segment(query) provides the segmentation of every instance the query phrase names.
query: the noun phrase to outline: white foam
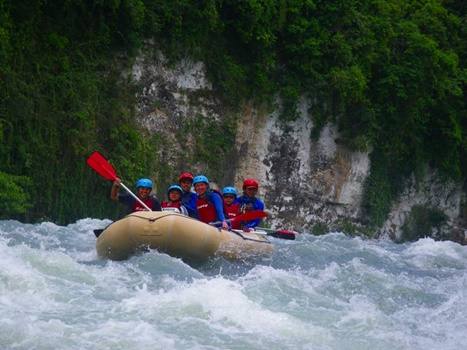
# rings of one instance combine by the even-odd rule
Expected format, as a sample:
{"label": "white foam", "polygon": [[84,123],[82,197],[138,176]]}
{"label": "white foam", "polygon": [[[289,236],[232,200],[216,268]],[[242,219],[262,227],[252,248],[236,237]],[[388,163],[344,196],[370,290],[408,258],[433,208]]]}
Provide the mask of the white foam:
{"label": "white foam", "polygon": [[293,242],[277,240],[275,254],[271,259],[251,265],[218,259],[194,269],[180,260],[155,252],[136,257],[124,262],[97,261],[92,230],[108,221],[85,219],[66,227],[50,224],[26,225],[16,222],[0,222],[0,345],[0,349],[119,349],[215,349],[219,348],[276,349],[462,349],[467,330],[467,257],[465,247],[449,242],[437,242],[427,239],[402,245],[385,242],[350,238],[338,233],[315,237],[305,237]]}
{"label": "white foam", "polygon": [[430,238],[424,238],[407,246],[407,249],[402,253],[416,266],[423,269],[430,268],[435,268],[442,265],[463,268],[467,268],[467,250],[463,247],[456,243],[448,241],[435,241]]}

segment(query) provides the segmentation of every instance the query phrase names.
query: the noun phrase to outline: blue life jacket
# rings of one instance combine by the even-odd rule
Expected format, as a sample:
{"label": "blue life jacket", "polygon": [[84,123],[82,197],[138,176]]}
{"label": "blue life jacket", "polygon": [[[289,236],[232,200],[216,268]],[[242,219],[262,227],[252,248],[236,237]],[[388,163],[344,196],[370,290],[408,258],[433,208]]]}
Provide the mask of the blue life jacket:
{"label": "blue life jacket", "polygon": [[[249,197],[245,195],[243,195],[239,197],[235,200],[240,204],[240,213],[244,213],[248,211],[259,210],[264,210],[264,203],[259,199],[255,197]],[[246,227],[250,228],[254,228],[260,224],[261,223],[261,219],[256,219],[254,220],[242,222],[243,226]]]}
{"label": "blue life jacket", "polygon": [[196,205],[197,195],[194,193],[190,191],[186,192],[187,191],[183,191],[181,199],[181,201],[183,205],[187,210],[190,217],[197,218],[197,214]]}

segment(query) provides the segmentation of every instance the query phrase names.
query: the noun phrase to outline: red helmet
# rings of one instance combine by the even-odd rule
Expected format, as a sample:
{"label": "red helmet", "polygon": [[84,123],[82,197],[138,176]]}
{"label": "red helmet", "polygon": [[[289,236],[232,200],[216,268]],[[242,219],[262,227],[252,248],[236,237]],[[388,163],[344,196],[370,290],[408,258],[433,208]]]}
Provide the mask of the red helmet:
{"label": "red helmet", "polygon": [[192,181],[193,181],[194,176],[193,175],[191,172],[182,172],[179,177],[179,181],[180,181],[184,179],[188,179]]}
{"label": "red helmet", "polygon": [[244,180],[243,184],[243,188],[244,190],[249,187],[253,187],[257,189],[258,189],[259,185],[259,184],[256,179],[248,178]]}

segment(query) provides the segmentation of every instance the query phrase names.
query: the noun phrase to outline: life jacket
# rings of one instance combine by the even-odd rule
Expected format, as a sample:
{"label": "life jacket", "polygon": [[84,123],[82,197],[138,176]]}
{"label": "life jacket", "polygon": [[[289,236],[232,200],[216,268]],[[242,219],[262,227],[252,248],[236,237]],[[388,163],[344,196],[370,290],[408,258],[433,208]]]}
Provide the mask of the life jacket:
{"label": "life jacket", "polygon": [[[240,213],[244,213],[255,210],[264,210],[264,203],[259,199],[255,197],[248,197],[244,195],[241,196],[236,199],[240,206]],[[243,227],[253,228],[259,225],[261,221],[261,219],[256,219],[254,220],[244,221],[239,224]]]}
{"label": "life jacket", "polygon": [[189,216],[189,213],[185,205],[183,205],[181,201],[176,202],[164,201],[161,205],[163,211],[166,210],[170,210],[170,208],[174,209],[175,212],[188,216]]}
{"label": "life jacket", "polygon": [[186,209],[190,217],[197,218],[196,206],[196,202],[197,196],[196,194],[190,191],[184,191],[182,195],[181,202],[182,204]]}
{"label": "life jacket", "polygon": [[[224,209],[226,213],[226,218],[231,219],[235,217],[240,214],[240,204],[235,202],[230,205],[226,205],[224,202]],[[235,229],[240,229],[241,227],[241,222],[237,220],[233,220],[231,223],[232,228]]]}
{"label": "life jacket", "polygon": [[161,207],[164,208],[175,208],[180,209],[181,207],[181,201],[175,202],[164,201],[161,203]]}
{"label": "life jacket", "polygon": [[[147,209],[140,204],[140,202],[135,199],[131,209],[133,212],[138,211],[146,211]],[[154,205],[154,200],[152,197],[148,197],[145,199],[139,199],[145,204],[152,210]]]}
{"label": "life jacket", "polygon": [[[220,197],[222,204],[223,202],[222,196],[219,191],[215,190],[208,190],[204,198],[197,197],[196,206],[198,213],[198,219],[203,222],[208,223],[213,222],[217,220],[217,213],[214,204],[212,200],[212,197],[216,192]],[[226,216],[225,206],[223,206],[224,216]]]}
{"label": "life jacket", "polygon": [[195,201],[197,196],[196,195],[194,192],[188,191],[183,191],[181,198],[181,201],[183,205],[187,206],[187,205],[189,206]]}
{"label": "life jacket", "polygon": [[237,198],[238,203],[240,207],[240,212],[243,213],[250,211],[256,210],[260,208],[259,204],[259,200],[255,197],[250,197],[242,196]]}

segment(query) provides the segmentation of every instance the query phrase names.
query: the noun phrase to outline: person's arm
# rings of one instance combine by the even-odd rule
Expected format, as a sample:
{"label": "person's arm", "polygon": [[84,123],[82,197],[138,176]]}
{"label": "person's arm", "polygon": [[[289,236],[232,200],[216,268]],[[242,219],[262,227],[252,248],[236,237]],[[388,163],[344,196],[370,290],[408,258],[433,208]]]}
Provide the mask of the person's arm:
{"label": "person's arm", "polygon": [[212,201],[214,205],[216,212],[218,222],[219,221],[225,221],[225,218],[223,208],[223,202],[219,195],[216,193],[215,192],[212,196]]}
{"label": "person's arm", "polygon": [[215,208],[217,217],[217,220],[222,222],[222,228],[224,229],[228,229],[229,227],[224,215],[223,201],[221,197],[216,193],[214,193],[211,198]]}
{"label": "person's arm", "polygon": [[111,190],[110,197],[113,201],[118,201],[118,197],[120,186],[120,180],[119,178],[115,178],[117,179],[113,182]]}

